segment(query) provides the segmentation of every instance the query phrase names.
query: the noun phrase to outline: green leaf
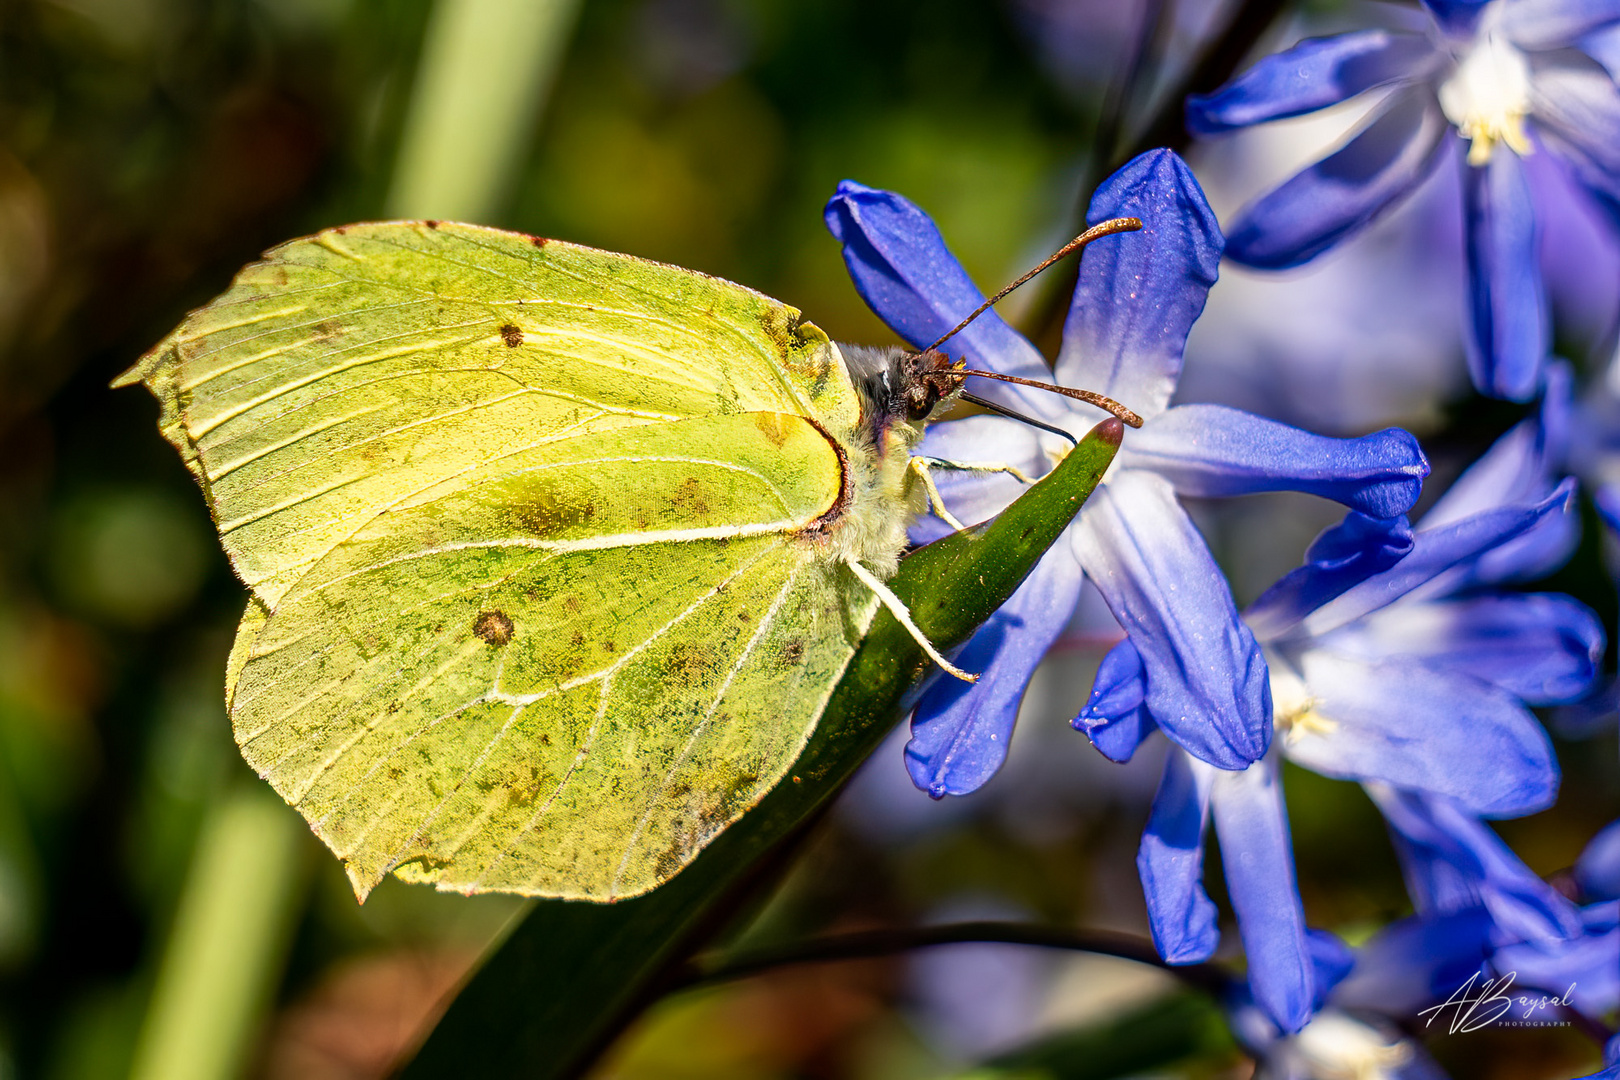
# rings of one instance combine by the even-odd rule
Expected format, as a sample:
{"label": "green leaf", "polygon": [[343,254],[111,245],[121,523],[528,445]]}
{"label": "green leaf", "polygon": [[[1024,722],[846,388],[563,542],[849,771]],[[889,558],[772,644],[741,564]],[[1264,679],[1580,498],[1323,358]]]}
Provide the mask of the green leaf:
{"label": "green leaf", "polygon": [[[699,947],[786,844],[810,824],[893,726],[905,695],[931,667],[919,646],[887,612],[880,613],[836,689],[813,737],[782,783],[703,851],[685,871],[646,895],[608,905],[562,901],[537,901],[474,975],[402,1074],[409,1077],[480,1076],[566,1077],[578,1075],[636,1014],[658,996],[662,979]],[[1013,592],[1089,496],[1114,456],[1122,433],[1118,421],[1104,421],[1063,462],[993,521],[940,540],[908,556],[891,584],[930,639],[947,649],[965,641]]]}

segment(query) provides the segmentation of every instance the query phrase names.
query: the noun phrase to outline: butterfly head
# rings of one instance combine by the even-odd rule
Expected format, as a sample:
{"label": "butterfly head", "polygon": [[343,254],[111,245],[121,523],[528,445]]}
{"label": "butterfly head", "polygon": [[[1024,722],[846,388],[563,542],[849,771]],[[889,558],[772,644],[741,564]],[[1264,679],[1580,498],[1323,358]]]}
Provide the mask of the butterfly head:
{"label": "butterfly head", "polygon": [[899,425],[908,425],[918,436],[929,417],[961,391],[964,380],[959,364],[938,351],[911,352],[895,347],[876,348],[863,346],[840,345],[854,382],[861,396],[863,424],[877,447],[885,445],[889,433]]}

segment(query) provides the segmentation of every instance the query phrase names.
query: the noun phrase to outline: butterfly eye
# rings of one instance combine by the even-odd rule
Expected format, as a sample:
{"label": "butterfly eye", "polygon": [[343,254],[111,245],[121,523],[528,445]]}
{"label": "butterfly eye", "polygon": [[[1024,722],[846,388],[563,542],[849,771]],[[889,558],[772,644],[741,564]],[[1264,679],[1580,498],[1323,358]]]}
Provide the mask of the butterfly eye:
{"label": "butterfly eye", "polygon": [[926,419],[939,399],[939,396],[927,381],[919,381],[909,387],[907,393],[907,419],[914,422]]}

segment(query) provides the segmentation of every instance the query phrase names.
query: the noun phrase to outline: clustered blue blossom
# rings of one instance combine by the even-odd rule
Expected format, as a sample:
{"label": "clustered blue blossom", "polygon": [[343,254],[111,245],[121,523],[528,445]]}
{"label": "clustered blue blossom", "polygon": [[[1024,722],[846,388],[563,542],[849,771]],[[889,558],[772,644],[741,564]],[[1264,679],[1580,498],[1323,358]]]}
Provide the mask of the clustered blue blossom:
{"label": "clustered blue blossom", "polygon": [[[1191,169],[1171,150],[1151,151],[1128,163],[1095,191],[1086,221],[1138,216],[1144,229],[1098,241],[1085,253],[1055,366],[993,312],[972,323],[945,346],[977,368],[1102,392],[1144,416],[1075,522],[1008,603],[965,645],[956,662],[983,675],[975,685],[939,679],[918,700],[904,757],[914,784],[936,798],[974,792],[1002,765],[1028,678],[1074,616],[1084,581],[1094,584],[1123,632],[1072,725],[1118,763],[1161,732],[1172,744],[1136,860],[1156,948],[1170,964],[1206,961],[1220,944],[1219,912],[1203,887],[1204,842],[1212,822],[1249,974],[1228,1005],[1236,1034],[1272,1076],[1444,1077],[1410,1033],[1434,1021],[1461,984],[1496,980],[1599,1031],[1620,1005],[1620,820],[1596,834],[1560,888],[1534,874],[1488,823],[1539,811],[1557,799],[1560,763],[1534,708],[1565,706],[1613,725],[1617,686],[1602,670],[1607,638],[1596,614],[1570,596],[1526,590],[1569,560],[1581,538],[1580,487],[1620,537],[1620,403],[1601,387],[1577,404],[1572,366],[1553,357],[1523,155],[1545,150],[1620,224],[1620,89],[1580,45],[1586,34],[1620,23],[1620,0],[1422,0],[1428,24],[1410,31],[1367,30],[1299,43],[1186,106],[1190,129],[1206,135],[1309,112],[1382,87],[1388,93],[1347,145],[1262,198],[1223,233]],[[1352,235],[1450,157],[1462,168],[1467,224],[1470,368],[1480,392],[1536,404],[1417,519],[1410,518],[1430,466],[1414,436],[1395,427],[1356,438],[1328,438],[1229,407],[1174,402],[1187,338],[1225,257],[1265,269],[1300,265]],[[1295,878],[1281,762],[1361,785],[1386,822],[1415,910],[1356,948],[1307,923]],[[983,300],[928,215],[900,195],[844,181],[825,211],[856,287],[873,311],[916,348],[930,343]],[[1221,498],[1268,491],[1308,492],[1347,508],[1291,570],[1242,611],[1180,497]],[[947,509],[964,522],[991,518],[1022,490],[1016,474],[950,465],[998,463],[1037,478],[1068,449],[1057,436],[994,414],[934,424],[923,441]],[[1089,404],[979,379],[972,392],[1078,436],[1103,417]],[[932,516],[912,528],[918,544],[944,535],[951,526]],[[1610,1038],[1603,1077],[1620,1077],[1620,1037]]]}
{"label": "clustered blue blossom", "polygon": [[1450,159],[1461,163],[1468,279],[1467,343],[1473,383],[1482,393],[1522,401],[1536,397],[1550,338],[1548,310],[1540,267],[1534,200],[1522,158],[1539,150],[1554,158],[1615,224],[1620,222],[1620,91],[1604,66],[1579,47],[1584,37],[1620,22],[1620,7],[1603,0],[1423,0],[1424,22],[1407,30],[1371,29],[1304,41],[1259,63],[1212,94],[1190,97],[1185,108],[1189,130],[1208,136],[1312,112],[1374,90],[1388,91],[1347,144],[1266,194],[1240,215],[1231,229],[1227,257],[1261,269],[1301,266],[1358,232]]}

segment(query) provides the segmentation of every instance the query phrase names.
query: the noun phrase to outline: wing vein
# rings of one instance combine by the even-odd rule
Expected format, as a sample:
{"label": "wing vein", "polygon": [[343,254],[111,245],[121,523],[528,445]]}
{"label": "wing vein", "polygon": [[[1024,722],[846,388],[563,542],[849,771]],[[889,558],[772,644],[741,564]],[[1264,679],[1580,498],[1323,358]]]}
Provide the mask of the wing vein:
{"label": "wing vein", "polygon": [[581,745],[567,771],[544,802],[520,829],[516,830],[471,886],[474,890],[483,883],[550,807],[562,790],[577,772],[592,747],[608,706],[612,677],[629,661],[632,653],[639,653],[696,611],[773,550],[767,547],[697,599],[683,611],[603,672],[599,705],[591,727],[581,741]]}
{"label": "wing vein", "polygon": [[786,582],[770,604],[758,627],[731,668],[674,762],[670,766],[659,786],[657,794],[650,800],[626,843],[623,855],[616,869],[610,892],[616,894],[626,868],[638,842],[661,797],[669,788],[675,773],[686,760],[708,726],[724,697],[760,642],[774,623],[781,608],[803,569],[802,564],[790,573]]}

